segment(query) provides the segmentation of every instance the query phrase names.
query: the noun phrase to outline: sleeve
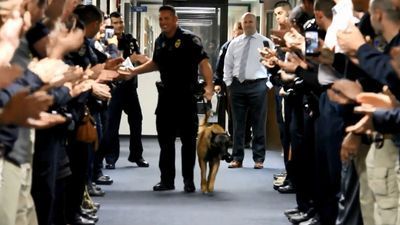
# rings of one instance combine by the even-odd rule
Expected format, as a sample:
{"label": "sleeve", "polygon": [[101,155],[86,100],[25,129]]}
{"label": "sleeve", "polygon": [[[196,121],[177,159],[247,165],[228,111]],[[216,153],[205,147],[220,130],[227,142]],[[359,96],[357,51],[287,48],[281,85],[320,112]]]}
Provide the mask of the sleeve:
{"label": "sleeve", "polygon": [[43,83],[38,76],[29,70],[25,70],[23,76],[17,80],[9,86],[5,88],[0,91],[0,104],[3,106],[9,101],[12,96],[21,90],[28,87],[32,90],[30,91],[35,91],[39,89],[43,84]]}
{"label": "sleeve", "polygon": [[366,72],[357,65],[352,62],[347,56],[341,53],[336,53],[334,57],[334,61],[332,65],[338,73],[346,75],[345,76],[345,77],[351,80],[357,80],[362,86],[364,91],[371,92],[380,92],[382,89],[382,84],[371,78],[369,76]]}
{"label": "sleeve", "polygon": [[201,40],[198,36],[194,35],[192,35],[191,38],[193,40],[191,40],[193,51],[194,59],[197,64],[199,64],[203,59],[208,58],[208,56],[203,47]]}
{"label": "sleeve", "polygon": [[381,133],[399,133],[400,131],[400,109],[399,107],[391,110],[387,110],[381,109],[378,110],[373,113],[373,123],[375,130]]}
{"label": "sleeve", "polygon": [[54,97],[54,103],[53,107],[57,107],[56,108],[66,105],[72,98],[67,87],[61,87],[53,89],[48,93]]}
{"label": "sleeve", "polygon": [[396,73],[392,67],[390,63],[390,56],[380,52],[376,49],[368,44],[363,44],[357,51],[357,56],[359,60],[359,64],[362,69],[367,72],[368,75],[373,79],[379,82],[384,85],[388,85],[391,92],[395,95],[397,99],[400,99],[400,79],[398,78]]}
{"label": "sleeve", "polygon": [[216,67],[214,75],[214,82],[216,85],[220,85],[223,83],[223,79],[224,71],[223,72],[225,56],[227,51],[228,45],[229,47],[229,43],[230,42],[226,43],[221,47],[219,55],[217,60]]}
{"label": "sleeve", "polygon": [[232,82],[233,76],[234,61],[233,52],[233,48],[235,48],[235,43],[237,42],[232,42],[227,49],[224,65],[224,77],[223,79],[227,86],[230,86]]}
{"label": "sleeve", "polygon": [[159,65],[160,60],[161,56],[160,56],[161,51],[161,47],[160,40],[161,39],[157,38],[154,45],[154,51],[152,60],[155,64]]}
{"label": "sleeve", "polygon": [[295,71],[296,76],[297,76],[303,79],[304,83],[307,88],[315,93],[321,93],[321,87],[318,80],[318,71],[314,70],[305,70],[299,66],[298,66]]}

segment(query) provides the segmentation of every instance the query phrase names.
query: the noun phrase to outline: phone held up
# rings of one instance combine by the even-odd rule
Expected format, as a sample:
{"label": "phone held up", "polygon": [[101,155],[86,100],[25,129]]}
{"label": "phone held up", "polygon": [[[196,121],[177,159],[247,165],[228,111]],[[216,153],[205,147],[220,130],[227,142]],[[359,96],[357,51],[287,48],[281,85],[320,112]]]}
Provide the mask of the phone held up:
{"label": "phone held up", "polygon": [[114,30],[113,26],[106,26],[105,29],[105,40],[107,40],[113,37],[114,35]]}
{"label": "phone held up", "polygon": [[319,39],[318,28],[315,22],[315,20],[309,20],[311,21],[306,21],[310,23],[308,25],[307,23],[304,25],[305,29],[305,52],[306,56],[317,56],[320,54],[319,49]]}

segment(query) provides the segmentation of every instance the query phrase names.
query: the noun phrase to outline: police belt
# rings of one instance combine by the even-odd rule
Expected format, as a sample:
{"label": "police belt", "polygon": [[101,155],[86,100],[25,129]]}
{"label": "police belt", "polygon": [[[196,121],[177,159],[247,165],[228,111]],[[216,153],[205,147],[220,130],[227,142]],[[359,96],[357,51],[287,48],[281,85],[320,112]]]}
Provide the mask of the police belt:
{"label": "police belt", "polygon": [[242,82],[241,83],[237,77],[233,77],[233,79],[240,83],[244,85],[252,84],[260,81],[264,81],[268,79],[269,78],[261,78],[249,80],[245,80]]}

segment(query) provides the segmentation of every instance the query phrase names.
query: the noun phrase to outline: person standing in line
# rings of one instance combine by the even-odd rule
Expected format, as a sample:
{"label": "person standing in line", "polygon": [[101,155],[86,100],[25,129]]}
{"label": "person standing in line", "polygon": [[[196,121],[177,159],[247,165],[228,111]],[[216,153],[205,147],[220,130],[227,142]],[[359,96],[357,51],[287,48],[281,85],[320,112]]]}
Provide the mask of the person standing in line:
{"label": "person standing in line", "polygon": [[[120,151],[119,136],[119,129],[122,112],[123,111],[127,114],[130,131],[130,143],[129,147],[130,153],[128,160],[135,163],[140,167],[149,167],[149,163],[142,157],[143,147],[141,138],[142,134],[142,113],[137,91],[138,81],[136,77],[128,81],[123,81],[117,82],[115,87],[112,92],[112,98],[109,104],[108,116],[109,118],[101,148],[104,148],[104,152],[110,152],[105,156],[107,169],[115,169],[115,164],[118,160]],[[111,24],[114,28],[114,33],[117,37],[118,41],[118,48],[122,53],[123,58],[129,58],[134,65],[146,62],[148,58],[140,54],[140,52],[137,40],[130,34],[124,33],[125,26],[120,13],[116,12],[110,13]]]}
{"label": "person standing in line", "polygon": [[267,103],[266,95],[268,90],[269,76],[266,69],[260,62],[260,55],[257,49],[265,46],[274,49],[274,43],[269,39],[259,34],[256,29],[256,16],[251,13],[245,13],[241,19],[244,33],[232,41],[228,48],[225,59],[224,72],[224,80],[227,86],[231,96],[233,120],[233,154],[234,160],[230,163],[229,168],[241,168],[244,155],[244,130],[247,110],[249,111],[250,119],[252,123],[253,138],[252,143],[254,166],[255,169],[262,169],[265,158],[265,128]]}
{"label": "person standing in line", "polygon": [[[230,145],[232,145],[233,125],[232,126],[231,105],[230,98],[227,91],[226,85],[223,81],[224,71],[223,72],[225,56],[228,48],[232,40],[230,40],[223,44],[220,50],[214,73],[214,79],[215,91],[220,94],[221,98],[218,109],[218,124],[225,128],[225,110],[228,115],[228,131],[230,135]],[[247,117],[246,124],[245,143],[245,147],[250,147],[251,135],[251,123]],[[243,29],[241,23],[242,22],[236,22],[233,27],[232,34],[233,38],[235,38],[243,33]]]}
{"label": "person standing in line", "polygon": [[196,189],[193,180],[194,168],[196,156],[196,140],[198,129],[197,102],[196,95],[203,92],[203,87],[199,86],[198,75],[199,69],[203,76],[206,84],[203,96],[210,101],[213,94],[212,71],[207,54],[204,50],[201,39],[190,31],[181,28],[178,24],[178,18],[174,7],[168,5],[160,6],[159,13],[159,24],[162,32],[156,40],[154,54],[152,59],[143,65],[130,69],[129,73],[123,75],[126,79],[130,79],[139,74],[159,70],[161,75],[161,82],[156,83],[159,94],[158,99],[158,104],[156,110],[156,125],[158,136],[158,141],[161,149],[159,161],[159,166],[161,173],[161,181],[153,187],[153,191],[163,191],[175,189],[174,183],[175,175],[175,140],[179,136],[182,143],[181,153],[182,155],[182,172],[185,192],[190,193],[195,192]]}

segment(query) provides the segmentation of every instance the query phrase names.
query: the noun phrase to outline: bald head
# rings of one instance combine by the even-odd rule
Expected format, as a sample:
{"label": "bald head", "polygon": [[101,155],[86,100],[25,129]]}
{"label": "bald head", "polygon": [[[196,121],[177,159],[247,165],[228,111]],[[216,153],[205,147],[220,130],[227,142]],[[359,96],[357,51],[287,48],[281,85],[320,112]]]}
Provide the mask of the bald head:
{"label": "bald head", "polygon": [[255,32],[256,34],[256,17],[254,14],[247,12],[242,16],[241,21],[243,29],[244,32],[246,36],[253,35]]}

